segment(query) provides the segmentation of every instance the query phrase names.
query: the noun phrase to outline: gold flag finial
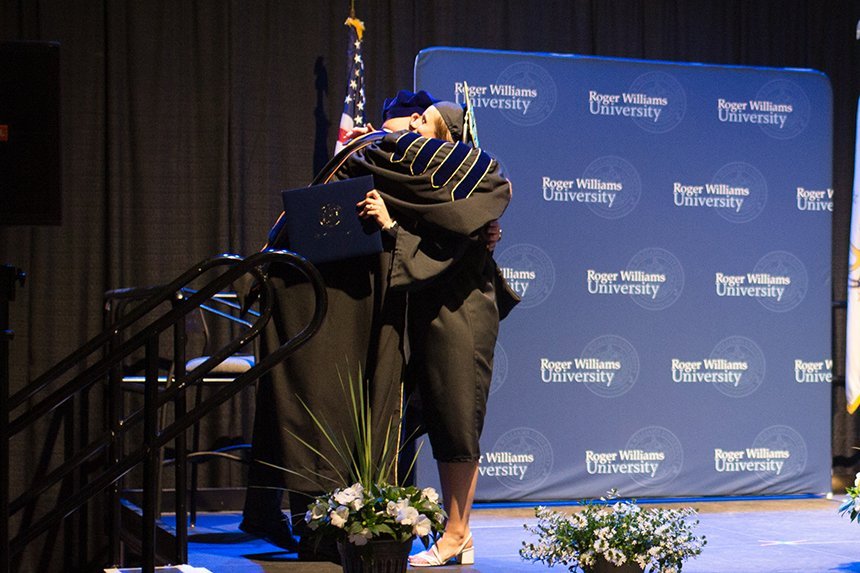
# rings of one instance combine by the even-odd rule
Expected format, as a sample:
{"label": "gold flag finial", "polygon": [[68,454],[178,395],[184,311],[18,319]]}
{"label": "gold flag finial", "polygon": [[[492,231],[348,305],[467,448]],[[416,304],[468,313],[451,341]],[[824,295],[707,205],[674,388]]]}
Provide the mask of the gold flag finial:
{"label": "gold flag finial", "polygon": [[344,24],[348,26],[352,26],[355,30],[358,39],[360,42],[363,38],[363,35],[365,28],[364,22],[356,18],[355,13],[354,0],[350,0],[350,6],[349,15]]}

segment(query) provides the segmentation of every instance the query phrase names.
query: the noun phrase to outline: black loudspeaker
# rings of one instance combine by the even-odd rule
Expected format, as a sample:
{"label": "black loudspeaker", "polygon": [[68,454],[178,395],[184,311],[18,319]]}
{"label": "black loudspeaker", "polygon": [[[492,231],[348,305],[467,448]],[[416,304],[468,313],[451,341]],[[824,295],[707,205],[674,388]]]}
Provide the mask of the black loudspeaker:
{"label": "black loudspeaker", "polygon": [[0,225],[60,225],[62,211],[61,189],[60,104],[60,45],[55,42],[0,42]]}

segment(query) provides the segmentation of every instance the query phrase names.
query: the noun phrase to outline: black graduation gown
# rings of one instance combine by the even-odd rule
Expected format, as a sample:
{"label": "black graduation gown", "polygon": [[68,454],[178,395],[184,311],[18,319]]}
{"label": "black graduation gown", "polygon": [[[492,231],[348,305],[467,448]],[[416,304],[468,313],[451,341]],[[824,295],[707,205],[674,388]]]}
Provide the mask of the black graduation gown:
{"label": "black graduation gown", "polygon": [[495,160],[481,150],[422,138],[413,133],[391,134],[344,165],[354,175],[364,170],[373,174],[391,215],[400,222],[388,280],[391,292],[408,291],[409,382],[419,391],[423,423],[429,435],[435,459],[448,462],[477,461],[480,455],[479,440],[483,426],[492,373],[493,354],[499,327],[499,299],[505,312],[518,301],[505,284],[479,233],[488,222],[500,218],[510,199],[511,188]]}
{"label": "black graduation gown", "polygon": [[[345,386],[361,372],[370,398],[377,448],[389,426],[400,420],[404,363],[403,339],[405,315],[405,293],[387,293],[387,273],[391,258],[391,239],[385,236],[386,249],[379,255],[317,265],[326,285],[328,310],[321,328],[311,340],[265,375],[258,386],[249,485],[280,488],[313,494],[345,485],[350,470],[313,422],[302,402],[339,437],[349,433],[348,417],[352,409],[341,388],[341,379]],[[313,308],[313,291],[294,270],[274,265],[267,270],[274,287],[273,316],[260,339],[263,356],[300,331],[309,322]],[[337,163],[330,163],[314,180],[314,184],[332,180]],[[368,138],[347,147],[336,159],[350,156],[373,139]],[[270,234],[270,242],[281,230],[277,223]],[[296,514],[304,515],[304,507],[292,508]],[[308,442],[314,450],[297,440],[297,436]]]}

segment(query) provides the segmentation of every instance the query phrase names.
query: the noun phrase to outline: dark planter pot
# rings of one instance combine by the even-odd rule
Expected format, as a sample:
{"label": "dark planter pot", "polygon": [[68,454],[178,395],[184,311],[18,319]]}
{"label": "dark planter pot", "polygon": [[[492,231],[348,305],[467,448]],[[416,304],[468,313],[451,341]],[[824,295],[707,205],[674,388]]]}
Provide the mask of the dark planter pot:
{"label": "dark planter pot", "polygon": [[641,573],[644,571],[637,563],[629,561],[621,566],[616,566],[611,564],[602,558],[598,558],[594,566],[590,568],[584,569],[585,573]]}
{"label": "dark planter pot", "polygon": [[342,568],[344,573],[403,573],[407,570],[408,558],[412,545],[412,539],[403,542],[389,539],[380,539],[378,540],[370,540],[366,545],[357,546],[345,540],[339,540],[337,544],[341,559]]}

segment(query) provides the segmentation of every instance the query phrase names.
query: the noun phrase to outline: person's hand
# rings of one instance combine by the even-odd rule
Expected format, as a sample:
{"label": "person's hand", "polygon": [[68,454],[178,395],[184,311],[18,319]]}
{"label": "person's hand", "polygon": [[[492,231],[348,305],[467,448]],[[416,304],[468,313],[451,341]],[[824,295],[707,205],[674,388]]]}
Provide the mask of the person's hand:
{"label": "person's hand", "polygon": [[360,210],[359,217],[367,219],[369,218],[375,220],[382,230],[390,227],[394,221],[389,214],[386,206],[378,191],[374,189],[367,193],[365,199],[356,204]]}
{"label": "person's hand", "polygon": [[491,252],[495,249],[496,245],[501,239],[502,235],[502,231],[498,220],[493,220],[485,225],[482,231],[482,236],[486,244],[487,250]]}
{"label": "person's hand", "polygon": [[369,123],[362,127],[354,127],[346,132],[346,141],[350,141],[355,138],[360,136],[365,135],[375,130],[376,129]]}

